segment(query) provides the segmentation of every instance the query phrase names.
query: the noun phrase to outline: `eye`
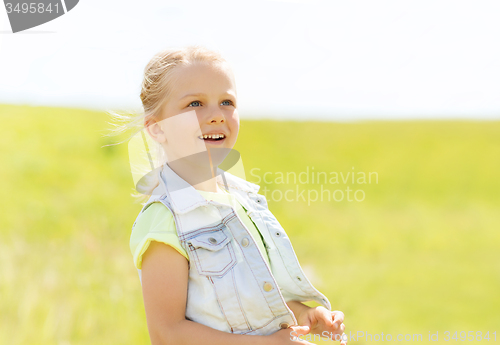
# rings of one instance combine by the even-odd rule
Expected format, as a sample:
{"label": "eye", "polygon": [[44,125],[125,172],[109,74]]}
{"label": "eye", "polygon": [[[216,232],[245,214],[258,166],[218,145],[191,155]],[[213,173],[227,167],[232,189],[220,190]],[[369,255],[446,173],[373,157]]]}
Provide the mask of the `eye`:
{"label": "eye", "polygon": [[201,104],[202,103],[198,101],[194,101],[192,102],[187,106],[191,106],[194,102],[195,103]]}
{"label": "eye", "polygon": [[234,103],[230,100],[226,100],[221,103],[229,102],[229,104],[222,104],[225,105],[234,105]]}

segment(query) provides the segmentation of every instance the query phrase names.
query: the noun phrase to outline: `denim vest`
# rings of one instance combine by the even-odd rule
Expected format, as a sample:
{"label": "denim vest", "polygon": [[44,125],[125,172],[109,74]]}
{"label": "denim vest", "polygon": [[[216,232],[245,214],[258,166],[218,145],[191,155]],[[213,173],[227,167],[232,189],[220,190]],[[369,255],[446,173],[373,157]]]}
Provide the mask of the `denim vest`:
{"label": "denim vest", "polygon": [[[218,169],[217,182],[221,187],[227,186],[230,193],[242,204],[262,235],[268,252],[271,267],[267,264],[254,239],[232,206],[213,201],[208,201],[189,184],[173,171],[168,165],[164,164],[157,171],[160,183],[142,209],[139,215],[154,202],[160,202],[170,209],[174,217],[177,233],[181,244],[189,256],[189,271],[186,312],[186,318],[224,332],[258,335],[268,335],[291,325],[297,325],[297,320],[284,301],[315,301],[331,311],[330,303],[326,297],[315,289],[302,271],[288,236],[277,220],[269,210],[264,196],[257,194],[260,186]],[[141,269],[137,270],[142,284]],[[224,177],[224,184],[220,172]]]}

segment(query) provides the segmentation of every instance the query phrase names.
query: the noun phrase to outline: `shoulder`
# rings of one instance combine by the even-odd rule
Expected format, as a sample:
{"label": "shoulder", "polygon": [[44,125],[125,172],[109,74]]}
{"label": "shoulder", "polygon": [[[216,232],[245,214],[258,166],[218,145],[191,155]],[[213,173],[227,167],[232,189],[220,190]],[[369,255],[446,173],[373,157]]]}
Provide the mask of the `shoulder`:
{"label": "shoulder", "polygon": [[154,202],[147,206],[138,217],[132,231],[129,244],[135,265],[139,270],[142,266],[142,256],[153,241],[164,243],[173,247],[181,254],[188,259],[187,254],[182,247],[179,241],[176,229],[174,218],[169,208],[160,202]]}
{"label": "shoulder", "polygon": [[175,233],[175,224],[173,215],[170,210],[170,209],[160,202],[153,202],[146,207],[139,215],[132,229],[131,242],[135,239],[144,237],[147,233],[154,232],[168,232],[173,230]]}
{"label": "shoulder", "polygon": [[142,220],[143,221],[161,222],[167,219],[173,219],[173,215],[169,208],[159,201],[157,201],[148,205],[139,216],[138,221]]}

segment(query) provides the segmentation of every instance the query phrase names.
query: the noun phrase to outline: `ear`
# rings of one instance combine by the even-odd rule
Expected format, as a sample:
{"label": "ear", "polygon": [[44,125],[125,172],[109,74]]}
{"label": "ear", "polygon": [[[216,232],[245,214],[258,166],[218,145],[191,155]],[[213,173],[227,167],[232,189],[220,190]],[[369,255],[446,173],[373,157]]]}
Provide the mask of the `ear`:
{"label": "ear", "polygon": [[150,123],[145,122],[145,128],[148,133],[151,137],[154,140],[160,143],[166,142],[166,137],[165,133],[160,126],[160,123],[156,121],[152,120],[148,122]]}

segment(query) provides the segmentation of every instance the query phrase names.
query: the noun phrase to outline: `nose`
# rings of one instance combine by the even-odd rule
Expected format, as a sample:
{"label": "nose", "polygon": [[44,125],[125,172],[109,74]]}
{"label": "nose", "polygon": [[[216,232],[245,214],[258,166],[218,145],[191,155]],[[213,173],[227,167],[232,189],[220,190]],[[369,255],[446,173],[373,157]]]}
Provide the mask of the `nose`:
{"label": "nose", "polygon": [[224,115],[220,109],[214,109],[210,114],[207,119],[207,123],[217,124],[219,123],[223,123],[225,122],[225,118]]}

